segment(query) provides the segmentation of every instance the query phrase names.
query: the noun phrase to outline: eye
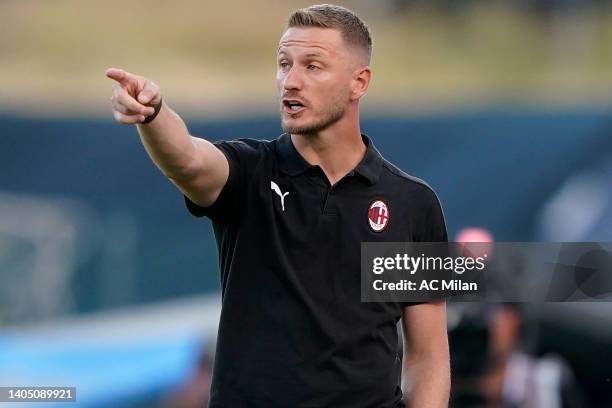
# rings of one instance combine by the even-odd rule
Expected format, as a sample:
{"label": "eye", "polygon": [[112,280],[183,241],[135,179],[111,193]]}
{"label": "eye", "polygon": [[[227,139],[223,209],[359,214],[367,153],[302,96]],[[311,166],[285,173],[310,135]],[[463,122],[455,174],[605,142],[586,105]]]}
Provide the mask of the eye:
{"label": "eye", "polygon": [[310,63],[307,67],[308,70],[315,70],[319,69],[319,67],[315,65],[311,64]]}
{"label": "eye", "polygon": [[288,67],[289,65],[289,63],[285,62],[281,62],[278,64],[279,68],[284,69]]}

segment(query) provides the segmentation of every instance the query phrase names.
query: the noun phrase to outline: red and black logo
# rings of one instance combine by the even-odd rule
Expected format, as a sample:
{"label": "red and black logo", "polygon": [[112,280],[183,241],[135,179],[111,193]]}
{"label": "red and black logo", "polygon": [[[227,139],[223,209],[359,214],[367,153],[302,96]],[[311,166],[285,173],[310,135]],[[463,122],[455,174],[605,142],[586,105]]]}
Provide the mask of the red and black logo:
{"label": "red and black logo", "polygon": [[376,200],[370,204],[368,211],[368,222],[371,229],[375,232],[382,232],[387,226],[389,222],[390,218],[389,208],[385,202],[381,200]]}

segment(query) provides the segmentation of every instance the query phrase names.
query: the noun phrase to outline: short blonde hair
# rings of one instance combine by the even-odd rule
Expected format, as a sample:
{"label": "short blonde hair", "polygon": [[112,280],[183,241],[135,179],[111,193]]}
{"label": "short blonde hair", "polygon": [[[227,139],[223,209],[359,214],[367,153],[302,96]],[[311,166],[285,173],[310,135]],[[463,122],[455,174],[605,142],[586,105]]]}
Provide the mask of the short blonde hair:
{"label": "short blonde hair", "polygon": [[316,27],[337,29],[341,32],[343,40],[348,44],[364,51],[368,65],[370,64],[372,49],[372,41],[369,29],[363,21],[352,11],[341,6],[329,4],[321,4],[311,6],[297,10],[291,14],[287,22],[286,29],[293,27]]}

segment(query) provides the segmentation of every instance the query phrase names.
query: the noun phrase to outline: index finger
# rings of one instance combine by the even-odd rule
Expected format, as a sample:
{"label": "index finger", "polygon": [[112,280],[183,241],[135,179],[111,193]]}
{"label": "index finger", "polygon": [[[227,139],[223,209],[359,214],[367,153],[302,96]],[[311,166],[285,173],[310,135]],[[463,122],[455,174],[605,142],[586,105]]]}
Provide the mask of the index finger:
{"label": "index finger", "polygon": [[129,78],[128,77],[128,73],[122,69],[116,68],[109,68],[105,71],[105,75],[110,78],[124,85],[127,84]]}

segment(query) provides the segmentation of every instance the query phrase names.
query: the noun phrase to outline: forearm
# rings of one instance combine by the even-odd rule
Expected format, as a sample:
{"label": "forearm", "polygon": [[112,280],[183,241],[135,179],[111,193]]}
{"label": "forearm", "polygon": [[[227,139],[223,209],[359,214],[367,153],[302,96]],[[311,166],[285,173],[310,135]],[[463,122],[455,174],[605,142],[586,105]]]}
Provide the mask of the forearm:
{"label": "forearm", "polygon": [[114,118],[117,122],[124,124],[136,124],[140,138],[148,154],[160,170],[187,196],[195,203],[205,207],[211,205],[216,199],[229,177],[229,164],[225,155],[209,141],[191,136],[183,120],[164,101],[157,115],[148,123],[143,123],[147,116],[151,116],[162,99],[159,86],[149,79],[128,72],[118,68],[108,68],[104,74],[115,81],[111,98],[111,105]]}
{"label": "forearm", "polygon": [[147,124],[137,124],[138,133],[145,148],[151,158],[164,175],[175,180],[186,179],[199,169],[197,169],[197,158],[195,145],[191,136],[183,120],[164,101],[160,111],[153,121]]}
{"label": "forearm", "polygon": [[450,362],[448,356],[443,353],[441,354],[430,354],[414,355],[404,360],[402,380],[402,390],[404,394],[404,398],[410,408],[444,408],[448,407],[448,403],[450,391]]}

